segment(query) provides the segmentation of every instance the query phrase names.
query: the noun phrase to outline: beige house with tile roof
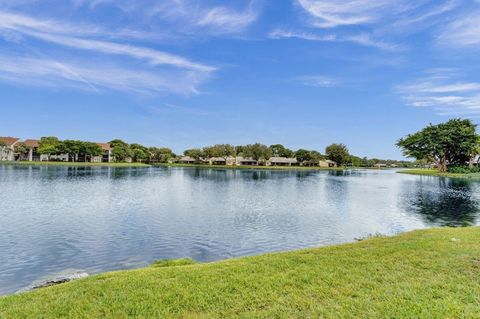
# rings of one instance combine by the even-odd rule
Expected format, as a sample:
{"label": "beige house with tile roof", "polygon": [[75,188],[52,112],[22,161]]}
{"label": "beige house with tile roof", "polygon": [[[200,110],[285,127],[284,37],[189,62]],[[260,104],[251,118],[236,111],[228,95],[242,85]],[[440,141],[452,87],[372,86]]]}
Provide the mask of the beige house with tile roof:
{"label": "beige house with tile roof", "polygon": [[18,144],[20,140],[19,138],[9,137],[0,137],[0,161],[13,161],[15,160],[15,156],[14,147]]}

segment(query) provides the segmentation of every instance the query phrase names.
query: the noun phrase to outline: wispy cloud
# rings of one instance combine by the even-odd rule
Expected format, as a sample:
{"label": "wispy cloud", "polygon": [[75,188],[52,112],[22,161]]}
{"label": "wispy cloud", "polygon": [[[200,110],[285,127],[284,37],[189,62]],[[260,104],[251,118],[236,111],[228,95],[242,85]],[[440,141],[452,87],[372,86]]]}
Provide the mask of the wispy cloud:
{"label": "wispy cloud", "polygon": [[186,32],[190,32],[194,30],[201,33],[218,34],[235,34],[243,31],[258,19],[260,8],[254,0],[244,2],[248,5],[242,8],[238,8],[223,6],[217,6],[209,7],[191,0],[166,0],[157,5],[148,13],[152,16],[156,16],[177,24],[179,30]]}
{"label": "wispy cloud", "polygon": [[304,76],[296,78],[295,81],[304,85],[309,86],[321,88],[331,88],[340,86],[342,83],[341,81],[335,78],[321,75],[314,75],[312,76]]}
{"label": "wispy cloud", "polygon": [[480,116],[480,82],[463,81],[448,73],[442,74],[440,70],[435,70],[433,73],[426,77],[420,79],[408,84],[397,87],[397,91],[401,94],[408,104],[417,107],[423,107],[432,108],[442,115],[471,115]]}
{"label": "wispy cloud", "polygon": [[[216,67],[192,61],[184,57],[142,46],[114,42],[109,40],[111,33],[107,32],[102,28],[89,25],[83,29],[68,23],[52,19],[46,20],[24,15],[15,14],[0,11],[0,36],[15,44],[19,43],[19,47],[34,48],[26,52],[19,58],[13,55],[7,56],[5,51],[0,69],[0,78],[5,81],[17,82],[24,76],[24,81],[31,85],[40,84],[44,86],[50,82],[51,86],[63,86],[62,81],[67,80],[66,86],[72,87],[93,88],[97,91],[106,89],[138,93],[146,93],[165,92],[189,94],[198,92],[197,86],[217,69]],[[60,47],[50,52],[62,58],[43,59],[44,54],[39,54],[36,46],[24,46],[24,42],[29,45],[31,37]],[[88,63],[78,63],[77,58],[66,59],[67,55],[60,50],[66,48],[78,50],[76,56],[87,61],[93,60],[99,61],[98,68]],[[123,56],[130,59],[115,60],[114,56]],[[104,65],[110,65],[111,69],[106,69]],[[80,54],[79,50],[83,50],[85,54]]]}
{"label": "wispy cloud", "polygon": [[[393,1],[389,0],[294,0],[303,12],[307,13],[307,23],[309,27],[323,30],[329,29],[330,33],[335,35],[335,41],[347,41],[384,50],[396,51],[405,49],[405,45],[401,44],[404,37],[412,32],[418,32],[441,22],[442,16],[460,6],[461,0],[424,0],[420,1],[406,0]],[[313,36],[302,37],[307,40],[311,40]],[[323,41],[322,36],[318,37]]]}
{"label": "wispy cloud", "polygon": [[198,21],[198,26],[208,26],[212,27],[219,28],[225,32],[238,32],[244,29],[257,19],[258,13],[251,9],[249,9],[244,12],[236,12],[224,7],[216,7],[207,11],[202,15]]}
{"label": "wispy cloud", "polygon": [[364,33],[349,35],[338,35],[333,33],[329,34],[321,35],[309,32],[304,32],[290,31],[280,29],[273,31],[269,34],[269,38],[275,39],[296,38],[310,41],[333,42],[350,42],[358,44],[364,46],[371,47],[383,50],[390,51],[399,51],[406,50],[404,46],[397,44],[393,44],[381,41],[374,39],[371,35]]}
{"label": "wispy cloud", "polygon": [[445,27],[444,27],[438,37],[438,42],[443,45],[447,46],[462,47],[469,47],[477,50],[480,43],[480,11],[478,11],[467,15],[460,17],[456,19]]}
{"label": "wispy cloud", "polygon": [[392,5],[392,2],[388,0],[379,0],[375,1],[367,0],[346,0],[342,1],[336,0],[297,0],[298,4],[310,14],[314,19],[312,23],[315,26],[323,28],[330,28],[339,26],[350,25],[369,24],[377,21],[381,18],[381,14],[386,10],[392,10],[396,9],[397,5]]}
{"label": "wispy cloud", "polygon": [[0,79],[21,85],[57,88],[71,88],[98,93],[105,90],[109,90],[146,95],[162,93],[191,94],[198,93],[197,86],[204,79],[202,74],[172,70],[168,71],[164,70],[161,72],[124,66],[113,63],[97,63],[82,59],[75,62],[40,58],[22,57],[7,55],[0,55]]}
{"label": "wispy cloud", "polygon": [[417,23],[439,16],[454,9],[460,4],[460,0],[445,0],[441,1],[433,0],[424,0],[420,1],[404,0],[393,1],[389,0],[378,0],[374,1],[368,0],[296,0],[300,7],[310,14],[312,19],[311,25],[321,28],[332,28],[344,26],[359,25],[381,26],[386,24],[390,25],[396,21],[398,26],[402,24],[405,25]]}

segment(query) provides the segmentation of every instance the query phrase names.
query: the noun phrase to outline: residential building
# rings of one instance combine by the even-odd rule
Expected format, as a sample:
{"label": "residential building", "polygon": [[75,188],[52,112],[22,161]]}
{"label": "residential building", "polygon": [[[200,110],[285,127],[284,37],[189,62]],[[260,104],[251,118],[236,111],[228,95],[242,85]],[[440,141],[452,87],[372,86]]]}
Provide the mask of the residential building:
{"label": "residential building", "polygon": [[103,152],[104,153],[100,156],[96,156],[92,157],[91,161],[99,163],[99,162],[110,163],[112,160],[112,149],[110,144],[108,143],[95,143],[102,148]]}
{"label": "residential building", "polygon": [[239,166],[258,166],[258,161],[252,158],[236,157],[236,165]]}
{"label": "residential building", "polygon": [[289,166],[296,165],[299,163],[298,162],[296,158],[276,157],[271,157],[266,163],[267,166]]}
{"label": "residential building", "polygon": [[211,165],[226,165],[231,166],[236,164],[236,158],[230,156],[230,157],[223,158],[225,157],[213,157],[208,160],[208,163]]}
{"label": "residential building", "polygon": [[319,164],[318,166],[328,168],[332,168],[337,167],[337,163],[333,161],[326,159],[328,160],[321,160],[320,159]]}
{"label": "residential building", "polygon": [[9,137],[0,137],[0,144],[5,146],[0,146],[0,161],[14,161],[15,159],[15,153],[14,149],[16,144],[18,144],[20,140],[19,138]]}
{"label": "residential building", "polygon": [[38,140],[30,139],[26,139],[24,143],[29,150],[28,157],[28,161],[39,161],[46,160],[45,156],[42,156],[42,155],[38,153],[39,143],[39,141]]}
{"label": "residential building", "polygon": [[186,164],[196,164],[200,162],[200,160],[196,160],[195,158],[188,156],[184,156],[180,158],[179,163]]}

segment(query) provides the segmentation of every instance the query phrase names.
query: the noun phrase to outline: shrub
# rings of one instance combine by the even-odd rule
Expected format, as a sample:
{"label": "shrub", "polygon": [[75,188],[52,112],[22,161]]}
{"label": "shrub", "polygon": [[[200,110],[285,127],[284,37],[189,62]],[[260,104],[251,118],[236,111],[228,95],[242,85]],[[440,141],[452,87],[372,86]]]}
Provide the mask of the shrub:
{"label": "shrub", "polygon": [[448,173],[460,174],[480,173],[480,168],[478,167],[469,168],[468,166],[452,166],[448,167]]}

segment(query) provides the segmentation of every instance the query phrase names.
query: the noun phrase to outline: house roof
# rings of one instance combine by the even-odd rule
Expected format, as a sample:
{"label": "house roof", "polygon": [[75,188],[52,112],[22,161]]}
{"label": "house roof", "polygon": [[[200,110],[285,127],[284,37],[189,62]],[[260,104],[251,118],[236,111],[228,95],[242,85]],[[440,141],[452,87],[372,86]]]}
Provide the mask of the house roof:
{"label": "house roof", "polygon": [[192,157],[188,156],[185,156],[181,157],[180,161],[197,161]]}
{"label": "house roof", "polygon": [[101,150],[107,151],[111,151],[111,149],[112,149],[110,144],[108,143],[95,143],[98,145],[103,149]]}
{"label": "house roof", "polygon": [[237,157],[236,160],[242,162],[258,162],[252,158]]}
{"label": "house roof", "polygon": [[272,163],[297,163],[297,159],[295,158],[277,157],[271,157],[269,161]]}
{"label": "house roof", "polygon": [[28,147],[32,148],[39,147],[39,141],[37,140],[32,139],[28,139],[26,140],[25,140],[24,144]]}
{"label": "house roof", "polygon": [[19,140],[19,138],[9,137],[0,137],[0,142],[2,142],[6,144],[8,145],[6,146],[12,146],[18,142]]}
{"label": "house roof", "polygon": [[210,158],[210,161],[218,162],[222,161],[220,162],[225,162],[226,160],[225,158],[219,157],[214,157]]}

